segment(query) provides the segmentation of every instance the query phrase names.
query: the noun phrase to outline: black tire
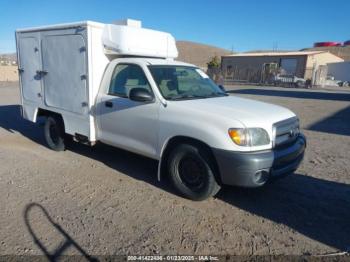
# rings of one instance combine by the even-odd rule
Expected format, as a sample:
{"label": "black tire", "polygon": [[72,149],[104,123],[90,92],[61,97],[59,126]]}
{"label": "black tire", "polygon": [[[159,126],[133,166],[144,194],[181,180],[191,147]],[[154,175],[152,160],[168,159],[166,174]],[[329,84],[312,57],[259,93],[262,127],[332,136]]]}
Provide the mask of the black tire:
{"label": "black tire", "polygon": [[66,147],[65,144],[65,134],[64,129],[63,122],[61,118],[56,116],[48,116],[46,119],[44,129],[44,133],[46,142],[49,148],[55,151],[64,151]]}
{"label": "black tire", "polygon": [[174,149],[170,154],[167,162],[169,177],[170,180],[178,192],[185,197],[197,201],[204,200],[217,194],[220,189],[220,187],[215,178],[214,174],[215,170],[210,160],[205,151],[188,144],[181,144]]}

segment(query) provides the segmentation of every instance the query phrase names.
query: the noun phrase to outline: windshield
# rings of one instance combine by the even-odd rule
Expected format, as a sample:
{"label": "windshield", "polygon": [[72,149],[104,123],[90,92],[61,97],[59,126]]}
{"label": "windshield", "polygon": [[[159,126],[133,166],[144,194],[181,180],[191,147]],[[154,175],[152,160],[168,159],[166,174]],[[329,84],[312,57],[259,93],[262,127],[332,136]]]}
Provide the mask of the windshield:
{"label": "windshield", "polygon": [[175,100],[194,99],[214,97],[227,96],[227,94],[218,87],[204,72],[197,68],[191,67],[182,66],[166,65],[155,65],[153,66],[149,66],[150,71],[161,93],[165,99],[170,100]]}

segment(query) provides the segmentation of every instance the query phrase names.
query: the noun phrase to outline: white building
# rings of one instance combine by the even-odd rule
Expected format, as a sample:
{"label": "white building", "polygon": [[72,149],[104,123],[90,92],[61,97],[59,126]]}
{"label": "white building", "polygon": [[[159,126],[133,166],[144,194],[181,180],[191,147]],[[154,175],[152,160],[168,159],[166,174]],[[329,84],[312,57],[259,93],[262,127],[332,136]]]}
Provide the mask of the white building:
{"label": "white building", "polygon": [[328,74],[329,76],[333,76],[336,80],[346,81],[350,82],[350,61],[344,61],[346,62],[333,63],[329,63],[327,64],[328,68]]}

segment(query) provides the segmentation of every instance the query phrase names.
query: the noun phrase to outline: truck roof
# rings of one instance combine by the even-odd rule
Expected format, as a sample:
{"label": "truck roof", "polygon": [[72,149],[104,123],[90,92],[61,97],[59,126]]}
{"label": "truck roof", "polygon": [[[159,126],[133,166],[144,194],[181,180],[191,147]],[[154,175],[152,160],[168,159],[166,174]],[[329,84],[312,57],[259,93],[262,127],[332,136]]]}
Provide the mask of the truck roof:
{"label": "truck roof", "polygon": [[144,62],[146,59],[146,62],[152,65],[173,65],[184,66],[197,67],[195,65],[179,61],[167,59],[163,59],[147,58],[139,58],[142,59]]}
{"label": "truck roof", "polygon": [[[112,24],[107,24],[91,21],[83,21],[71,23],[66,23],[50,25],[20,29],[16,30],[16,35],[20,35],[31,32],[42,32],[56,30],[62,30],[80,28],[92,31],[91,28],[97,28],[101,35],[99,33],[95,34],[94,42],[100,42],[106,55],[139,56],[148,57],[171,58],[176,58],[178,55],[175,38],[170,33],[144,28],[141,27],[141,21],[126,19],[127,20],[116,21]],[[89,37],[93,37],[90,34]]]}
{"label": "truck roof", "polygon": [[143,63],[147,65],[167,65],[182,66],[193,67],[198,68],[198,66],[191,64],[171,59],[156,58],[146,57],[136,57],[132,56],[120,57],[116,56],[111,60],[116,60],[117,58],[120,62],[125,63]]}
{"label": "truck roof", "polygon": [[24,32],[39,31],[56,29],[60,29],[73,28],[81,26],[90,26],[94,27],[103,28],[105,24],[101,23],[92,21],[78,21],[80,22],[66,23],[65,23],[50,25],[36,27],[32,27],[28,28],[17,29],[16,32]]}

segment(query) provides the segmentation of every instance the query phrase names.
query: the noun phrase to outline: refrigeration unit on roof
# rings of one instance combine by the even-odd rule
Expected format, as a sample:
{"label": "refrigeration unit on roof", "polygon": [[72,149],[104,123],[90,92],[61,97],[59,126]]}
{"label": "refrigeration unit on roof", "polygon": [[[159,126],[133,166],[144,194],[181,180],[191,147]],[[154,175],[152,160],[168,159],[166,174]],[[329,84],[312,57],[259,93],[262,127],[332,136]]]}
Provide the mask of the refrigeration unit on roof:
{"label": "refrigeration unit on roof", "polygon": [[102,42],[105,54],[111,55],[138,56],[143,57],[172,58],[176,58],[178,54],[174,37],[169,33],[143,28],[141,26],[141,21],[126,19],[127,20],[117,21],[112,24],[105,24],[102,34]]}

